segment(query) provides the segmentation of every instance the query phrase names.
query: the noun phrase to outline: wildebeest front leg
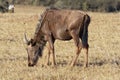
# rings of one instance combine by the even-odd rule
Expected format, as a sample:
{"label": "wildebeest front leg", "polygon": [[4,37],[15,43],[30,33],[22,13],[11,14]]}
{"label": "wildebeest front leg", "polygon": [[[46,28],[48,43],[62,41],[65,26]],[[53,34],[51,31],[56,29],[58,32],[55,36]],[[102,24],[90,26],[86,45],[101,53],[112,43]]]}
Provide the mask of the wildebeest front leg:
{"label": "wildebeest front leg", "polygon": [[55,40],[51,38],[53,37],[49,36],[48,40],[49,46],[49,48],[48,59],[51,53],[52,55],[52,66],[55,66],[56,64],[55,59],[54,46],[54,42]]}
{"label": "wildebeest front leg", "polygon": [[71,35],[75,43],[76,48],[77,46],[76,54],[71,63],[71,67],[74,66],[77,60],[79,55],[82,48],[81,43],[80,45],[79,35],[77,35],[75,31],[71,31]]}

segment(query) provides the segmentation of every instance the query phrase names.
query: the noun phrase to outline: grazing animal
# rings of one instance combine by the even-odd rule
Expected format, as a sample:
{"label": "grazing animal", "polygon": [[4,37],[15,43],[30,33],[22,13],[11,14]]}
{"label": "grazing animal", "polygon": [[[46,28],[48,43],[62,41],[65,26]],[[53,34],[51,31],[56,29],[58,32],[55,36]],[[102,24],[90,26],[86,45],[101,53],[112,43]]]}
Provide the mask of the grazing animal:
{"label": "grazing animal", "polygon": [[13,4],[10,4],[8,8],[9,12],[14,13],[14,8],[15,8]]}
{"label": "grazing animal", "polygon": [[[52,65],[54,66],[56,64],[55,60],[54,43],[56,39],[62,40],[64,41],[73,39],[74,41],[74,43],[77,49],[75,55],[75,56],[71,62],[70,66],[74,66],[81,50],[83,48],[85,51],[86,56],[85,58],[85,62],[84,66],[87,67],[88,65],[88,47],[89,49],[88,40],[88,26],[90,22],[90,17],[85,13],[79,10],[73,10],[55,9],[46,9],[46,11],[42,14],[40,19],[39,20],[39,24],[38,22],[37,27],[34,34],[34,37],[29,40],[27,38],[26,34],[24,34],[25,40],[28,46],[27,48],[28,58],[28,66],[32,66],[36,65],[36,64],[38,60],[39,56],[42,56],[42,52],[47,41],[49,45],[48,51],[49,50],[47,59],[47,64],[50,64],[49,60],[51,53],[52,55]],[[80,40],[81,38],[81,42]]]}

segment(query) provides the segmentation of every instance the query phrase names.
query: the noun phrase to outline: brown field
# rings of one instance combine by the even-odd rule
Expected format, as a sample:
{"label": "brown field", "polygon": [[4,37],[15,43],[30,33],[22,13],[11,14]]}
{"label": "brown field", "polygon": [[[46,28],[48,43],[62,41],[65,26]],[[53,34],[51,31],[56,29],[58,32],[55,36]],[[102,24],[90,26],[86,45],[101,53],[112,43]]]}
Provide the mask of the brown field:
{"label": "brown field", "polygon": [[25,49],[26,45],[23,42],[23,35],[25,31],[26,31],[29,37],[32,37],[35,29],[35,27],[38,22],[38,18],[40,14],[45,9],[41,7],[21,6],[16,6],[14,14],[9,13],[1,14],[0,12],[0,80],[120,80],[120,12],[116,13],[98,13],[88,12],[92,19],[89,28],[89,46],[90,44],[89,53],[89,67],[87,68],[83,68],[84,56],[83,50],[81,53],[77,62],[76,66],[72,68],[68,67],[69,62],[73,59],[72,58],[75,54],[75,47],[73,41],[74,40],[64,42],[62,41],[58,41],[58,39],[55,43],[55,47],[56,57],[57,66],[58,67],[54,68],[50,66],[48,67],[44,67],[43,65],[45,61],[45,57],[47,53],[47,48],[45,48],[44,52],[44,56],[39,60],[38,64],[34,67],[28,67],[27,64],[27,54]]}

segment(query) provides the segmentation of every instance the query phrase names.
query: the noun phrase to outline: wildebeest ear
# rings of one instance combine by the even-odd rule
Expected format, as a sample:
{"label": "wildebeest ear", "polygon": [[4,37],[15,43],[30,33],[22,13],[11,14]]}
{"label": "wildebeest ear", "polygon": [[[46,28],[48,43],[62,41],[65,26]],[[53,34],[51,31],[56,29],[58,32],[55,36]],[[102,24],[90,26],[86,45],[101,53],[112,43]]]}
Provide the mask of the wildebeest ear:
{"label": "wildebeest ear", "polygon": [[31,38],[30,43],[33,47],[34,46],[36,45],[36,42],[32,39]]}

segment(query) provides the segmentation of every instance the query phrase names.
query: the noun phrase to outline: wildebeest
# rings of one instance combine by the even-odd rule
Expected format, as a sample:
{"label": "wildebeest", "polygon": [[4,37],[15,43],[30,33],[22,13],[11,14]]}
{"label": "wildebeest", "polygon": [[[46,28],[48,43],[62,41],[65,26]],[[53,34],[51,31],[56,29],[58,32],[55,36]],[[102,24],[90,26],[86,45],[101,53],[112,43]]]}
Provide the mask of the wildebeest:
{"label": "wildebeest", "polygon": [[0,2],[0,12],[4,13],[7,12],[8,12],[9,2],[5,0],[1,1]]}
{"label": "wildebeest", "polygon": [[84,66],[87,67],[88,65],[88,47],[89,49],[88,40],[88,26],[90,22],[90,17],[86,13],[79,10],[73,10],[55,9],[46,9],[46,11],[42,14],[40,19],[39,20],[39,24],[38,22],[37,27],[34,34],[34,37],[29,40],[27,38],[26,34],[23,36],[25,36],[25,40],[28,46],[27,48],[28,58],[28,66],[32,66],[36,65],[36,64],[38,60],[39,56],[42,56],[42,52],[47,41],[49,45],[48,51],[47,64],[50,64],[49,60],[51,53],[52,55],[52,65],[54,66],[56,64],[55,59],[54,47],[54,43],[56,39],[62,40],[64,41],[73,39],[76,47],[77,48],[75,56],[71,62],[70,66],[74,66],[81,50],[83,48],[85,51],[86,56],[85,58],[85,62]]}
{"label": "wildebeest", "polygon": [[14,8],[15,8],[13,4],[10,4],[8,8],[9,12],[14,13]]}
{"label": "wildebeest", "polygon": [[0,3],[0,12],[5,13],[6,12],[10,12],[14,13],[14,1],[16,0],[12,0],[11,4],[8,0],[1,0]]}

